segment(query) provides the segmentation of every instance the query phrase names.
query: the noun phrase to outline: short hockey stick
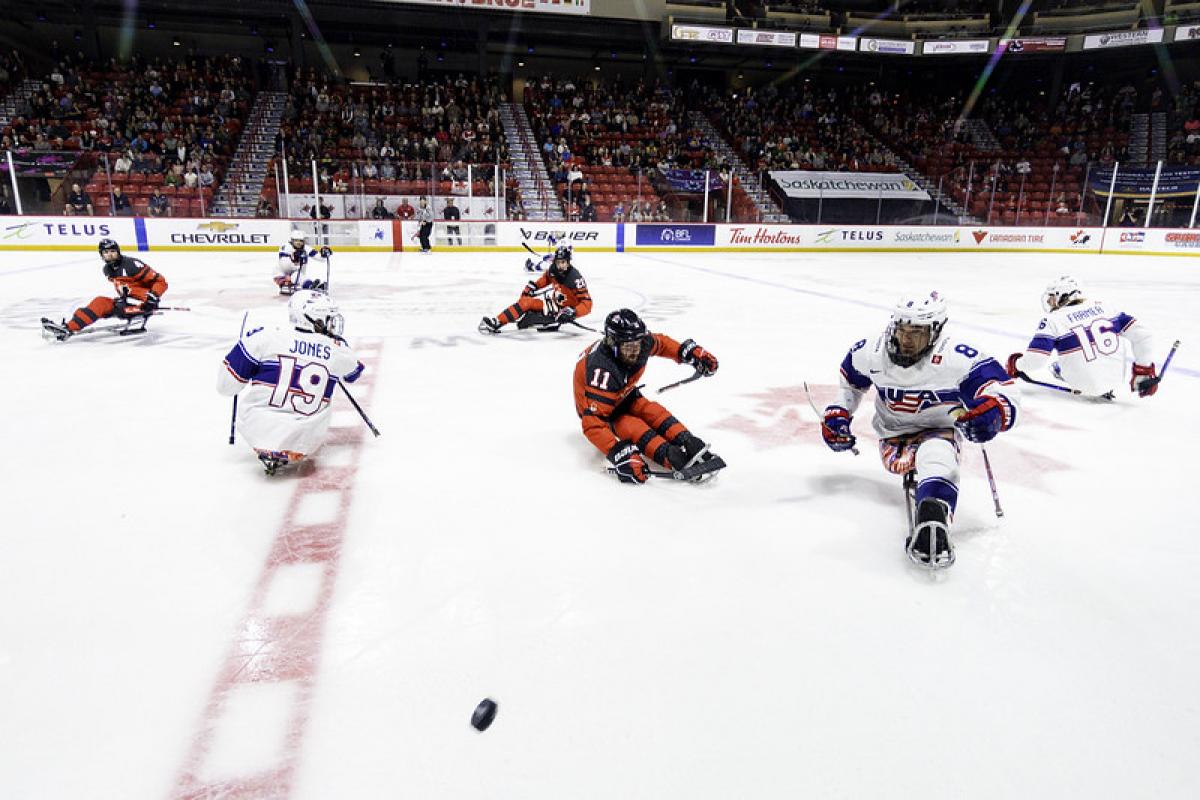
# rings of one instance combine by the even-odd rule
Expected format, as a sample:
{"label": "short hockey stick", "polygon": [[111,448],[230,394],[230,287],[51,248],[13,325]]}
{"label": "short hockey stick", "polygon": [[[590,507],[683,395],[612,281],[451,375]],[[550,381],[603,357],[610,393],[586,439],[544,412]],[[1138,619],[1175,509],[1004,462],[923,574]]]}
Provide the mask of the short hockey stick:
{"label": "short hockey stick", "polygon": [[597,333],[599,332],[595,329],[587,326],[580,323],[575,320],[571,320],[568,324],[570,324],[589,332]]}
{"label": "short hockey stick", "polygon": [[914,508],[916,487],[914,471],[910,470],[904,474],[903,481],[903,488],[905,493],[906,507],[910,542],[915,536],[915,512]]}
{"label": "short hockey stick", "polygon": [[1162,381],[1178,348],[1181,344],[1180,340],[1176,340],[1164,361],[1162,370],[1157,376],[1148,380],[1149,387],[1155,386]]}
{"label": "short hockey stick", "polygon": [[[805,380],[802,384],[805,390],[809,405],[820,422],[822,429],[828,429],[824,421],[824,415],[818,410],[812,397],[810,390]],[[860,453],[856,446],[852,446],[848,449],[857,457]]]}
{"label": "short hockey stick", "polygon": [[337,383],[341,388],[348,399],[375,437],[379,437],[381,434],[364,412],[362,408],[351,394],[342,381],[338,380]]}
{"label": "short hockey stick", "polygon": [[[232,401],[232,407],[230,427],[230,433],[228,441],[229,445],[234,445],[236,440],[235,427],[237,415],[238,396],[235,394]],[[244,313],[243,320],[239,334],[239,343],[244,333],[245,324],[248,316],[248,310]]]}
{"label": "short hockey stick", "polygon": [[686,378],[664,386],[657,390],[658,393],[662,393],[673,388],[695,381],[705,376],[704,370],[697,368],[693,374]]}

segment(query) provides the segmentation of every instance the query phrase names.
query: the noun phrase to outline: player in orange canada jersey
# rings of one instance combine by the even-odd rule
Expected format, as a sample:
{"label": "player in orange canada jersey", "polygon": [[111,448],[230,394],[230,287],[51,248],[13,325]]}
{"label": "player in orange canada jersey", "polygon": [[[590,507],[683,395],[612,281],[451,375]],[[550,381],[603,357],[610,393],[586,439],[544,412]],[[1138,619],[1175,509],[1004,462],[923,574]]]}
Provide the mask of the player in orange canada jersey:
{"label": "player in orange canada jersey", "polygon": [[100,296],[76,310],[71,318],[60,323],[54,323],[47,319],[42,320],[44,329],[57,340],[63,341],[99,319],[113,317],[128,320],[139,318],[143,321],[157,310],[162,296],[168,288],[165,278],[139,259],[123,255],[117,242],[111,239],[102,239],[97,248],[104,262],[103,274],[118,289],[116,298]]}
{"label": "player in orange canada jersey", "polygon": [[[483,317],[477,329],[483,334],[498,334],[504,325],[516,322],[520,330],[533,327],[540,331],[553,331],[590,313],[593,303],[585,281],[571,262],[571,247],[563,245],[557,248],[551,260],[550,268],[536,279],[528,283],[517,302],[504,309],[495,317]],[[527,261],[527,269],[534,269],[533,261]]]}
{"label": "player in orange canada jersey", "polygon": [[619,479],[627,483],[644,483],[649,475],[644,456],[676,474],[708,459],[716,459],[705,443],[691,432],[663,406],[644,397],[637,386],[650,357],[657,356],[693,365],[702,376],[716,373],[718,360],[690,338],[681,343],[663,334],[651,333],[636,313],[627,308],[610,313],[605,322],[605,337],[588,348],[578,359],[574,372],[574,398],[584,434],[594,446],[606,455]]}

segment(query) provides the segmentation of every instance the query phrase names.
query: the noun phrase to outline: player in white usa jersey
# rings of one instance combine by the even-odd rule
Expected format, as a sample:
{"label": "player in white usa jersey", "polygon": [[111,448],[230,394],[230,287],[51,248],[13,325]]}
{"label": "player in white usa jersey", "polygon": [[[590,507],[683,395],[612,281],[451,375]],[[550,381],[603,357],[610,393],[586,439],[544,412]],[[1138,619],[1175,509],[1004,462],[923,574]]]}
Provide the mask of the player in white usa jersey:
{"label": "player in white usa jersey", "polygon": [[996,360],[945,330],[948,320],[946,302],[936,291],[926,296],[902,300],[894,307],[889,328],[874,340],[862,339],[849,350],[841,365],[840,393],[837,402],[825,408],[822,432],[827,445],[836,451],[850,449],[857,442],[851,431],[851,420],[864,395],[873,387],[876,391],[873,427],[879,439],[884,467],[897,476],[915,472],[916,531],[905,544],[911,560],[932,569],[952,565],[954,556],[948,527],[957,503],[961,438],[982,443],[1013,427],[1019,414],[1016,386]]}
{"label": "player in white usa jersey", "polygon": [[294,294],[289,304],[290,328],[256,328],[246,333],[228,353],[218,375],[217,391],[224,395],[239,395],[237,428],[256,453],[270,475],[283,466],[313,455],[323,444],[330,424],[329,404],[338,379],[352,384],[364,371],[352,348],[340,336],[343,320],[331,298],[315,291],[301,291]]}
{"label": "player in white usa jersey", "polygon": [[1047,315],[1043,317],[1025,353],[1015,353],[1009,356],[1006,369],[1010,376],[1029,379],[1029,373],[1039,368],[1057,354],[1057,360],[1050,363],[1053,374],[1084,395],[1113,399],[1125,380],[1125,357],[1121,340],[1126,339],[1131,346],[1134,362],[1129,382],[1130,389],[1144,398],[1157,392],[1156,369],[1153,359],[1152,333],[1133,317],[1103,302],[1088,300],[1079,281],[1071,276],[1062,276],[1050,284],[1043,295],[1042,303]]}
{"label": "player in white usa jersey", "polygon": [[291,232],[289,241],[280,247],[277,263],[278,273],[274,279],[281,294],[290,295],[301,289],[309,289],[326,292],[328,288],[321,280],[314,278],[304,279],[304,272],[310,258],[319,256],[328,260],[333,251],[327,246],[316,249],[309,249],[306,236],[303,231],[296,229]]}

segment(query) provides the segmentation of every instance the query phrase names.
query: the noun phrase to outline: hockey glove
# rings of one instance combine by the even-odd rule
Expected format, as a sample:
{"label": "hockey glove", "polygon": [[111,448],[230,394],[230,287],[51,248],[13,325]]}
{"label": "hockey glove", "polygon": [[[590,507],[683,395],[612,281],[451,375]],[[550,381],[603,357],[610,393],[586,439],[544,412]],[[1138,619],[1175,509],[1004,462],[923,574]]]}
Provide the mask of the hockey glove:
{"label": "hockey glove", "polygon": [[304,256],[303,251],[293,251],[291,255],[291,261],[296,264],[300,264]]}
{"label": "hockey glove", "polygon": [[1158,388],[1158,382],[1156,368],[1154,364],[1147,366],[1134,363],[1131,374],[1130,387],[1132,391],[1136,391],[1140,397],[1147,397],[1155,394]]}
{"label": "hockey glove", "polygon": [[1003,429],[1004,421],[1004,411],[1000,401],[994,397],[987,397],[980,404],[960,415],[955,421],[955,425],[965,438],[972,442],[983,444],[993,439]]}
{"label": "hockey glove", "polygon": [[680,355],[681,361],[691,364],[705,376],[714,374],[718,368],[718,360],[710,353],[702,348],[693,339],[687,339],[680,346]]}
{"label": "hockey glove", "polygon": [[830,449],[836,452],[846,451],[854,447],[856,443],[856,438],[851,432],[851,417],[847,409],[837,406],[831,406],[825,409],[822,426],[822,434],[825,442]]}
{"label": "hockey glove", "polygon": [[1008,358],[1006,366],[1006,371],[1009,377],[1016,378],[1020,376],[1023,373],[1017,365],[1018,360],[1023,356],[1023,353],[1013,353]]}
{"label": "hockey glove", "polygon": [[573,322],[576,317],[575,309],[570,307],[565,307],[559,311],[554,320],[558,324],[567,324]]}
{"label": "hockey glove", "polygon": [[539,289],[535,280],[530,280],[526,285],[523,291],[523,295],[528,296],[534,296]]}
{"label": "hockey glove", "polygon": [[160,299],[158,295],[153,292],[148,292],[146,297],[142,302],[141,307],[141,311],[147,313],[152,313],[157,310],[160,303]]}
{"label": "hockey glove", "polygon": [[645,483],[648,478],[645,462],[634,444],[628,441],[619,441],[609,452],[608,459],[614,466],[616,475],[621,482],[638,484]]}
{"label": "hockey glove", "polygon": [[332,250],[327,246],[322,246],[319,251],[319,255],[323,258],[328,258],[332,255]]}

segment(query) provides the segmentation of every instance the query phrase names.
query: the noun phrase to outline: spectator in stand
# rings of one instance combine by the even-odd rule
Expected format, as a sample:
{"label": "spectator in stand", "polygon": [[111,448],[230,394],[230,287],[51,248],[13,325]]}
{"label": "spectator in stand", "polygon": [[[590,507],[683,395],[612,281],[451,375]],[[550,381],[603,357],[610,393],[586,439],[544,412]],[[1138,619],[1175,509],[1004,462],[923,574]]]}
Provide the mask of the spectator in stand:
{"label": "spectator in stand", "polygon": [[655,215],[655,220],[663,222],[667,222],[671,221],[671,215],[666,200],[660,200]]}
{"label": "spectator in stand", "polygon": [[116,216],[133,216],[133,210],[128,197],[123,192],[122,187],[118,185],[113,188],[112,197],[112,213]]}
{"label": "spectator in stand", "polygon": [[[449,197],[446,202],[443,213],[443,219],[449,221],[457,221],[461,220],[461,212],[457,207],[453,197]],[[458,246],[462,245],[461,231],[459,225],[448,225],[446,228],[447,244],[454,244]],[[451,243],[451,237],[455,240]]]}
{"label": "spectator in stand", "polygon": [[1055,203],[1055,214],[1060,217],[1064,217],[1070,215],[1071,211],[1068,205],[1065,193],[1060,193]]}
{"label": "spectator in stand", "polygon": [[385,180],[395,180],[397,176],[395,167],[390,160],[385,160],[381,166],[379,172],[380,179]]}
{"label": "spectator in stand", "polygon": [[0,215],[12,215],[14,212],[7,193],[6,191],[4,192],[0,192]]}
{"label": "spectator in stand", "polygon": [[[320,218],[325,219],[330,219],[332,214],[333,209],[331,205],[327,205],[324,201],[319,202],[320,210]],[[317,205],[315,204],[309,208],[309,215],[311,219],[316,219],[318,215]]]}
{"label": "spectator in stand", "polygon": [[402,220],[410,220],[414,218],[416,213],[415,209],[410,203],[407,197],[402,197],[400,202],[395,211],[395,218]]}
{"label": "spectator in stand", "polygon": [[261,196],[254,215],[258,218],[273,218],[276,216],[274,207],[266,196]]}
{"label": "spectator in stand", "polygon": [[73,183],[71,187],[71,191],[67,198],[64,208],[65,215],[85,215],[94,216],[94,209],[90,196],[84,192],[78,183]]}
{"label": "spectator in stand", "polygon": [[582,196],[579,219],[580,222],[596,222],[598,219],[597,211],[595,207],[592,203],[590,195],[586,194]]}
{"label": "spectator in stand", "polygon": [[161,193],[161,188],[157,186],[153,188],[153,193],[148,202],[148,212],[151,217],[162,217],[171,216],[170,211],[169,199]]}
{"label": "spectator in stand", "polygon": [[193,165],[189,164],[185,172],[182,177],[184,187],[187,189],[196,189],[199,184],[199,177]]}
{"label": "spectator in stand", "polygon": [[116,161],[113,167],[113,171],[119,174],[129,174],[132,168],[133,162],[130,153],[127,151],[122,153]]}
{"label": "spectator in stand", "polygon": [[1125,227],[1140,227],[1140,220],[1135,214],[1135,210],[1132,203],[1126,202],[1118,225]]}
{"label": "spectator in stand", "polygon": [[215,183],[215,177],[210,164],[206,162],[202,165],[201,170],[198,174],[198,182],[201,188],[206,188],[212,187]]}
{"label": "spectator in stand", "polygon": [[383,198],[377,198],[374,206],[371,211],[371,218],[377,220],[390,219],[392,215],[385,206]]}
{"label": "spectator in stand", "polygon": [[632,201],[630,204],[630,211],[628,217],[628,222],[635,223],[643,222],[644,220],[641,209],[641,205],[636,201]]}
{"label": "spectator in stand", "polygon": [[624,201],[618,200],[613,209],[613,221],[622,223],[625,222],[626,216],[626,207]]}

